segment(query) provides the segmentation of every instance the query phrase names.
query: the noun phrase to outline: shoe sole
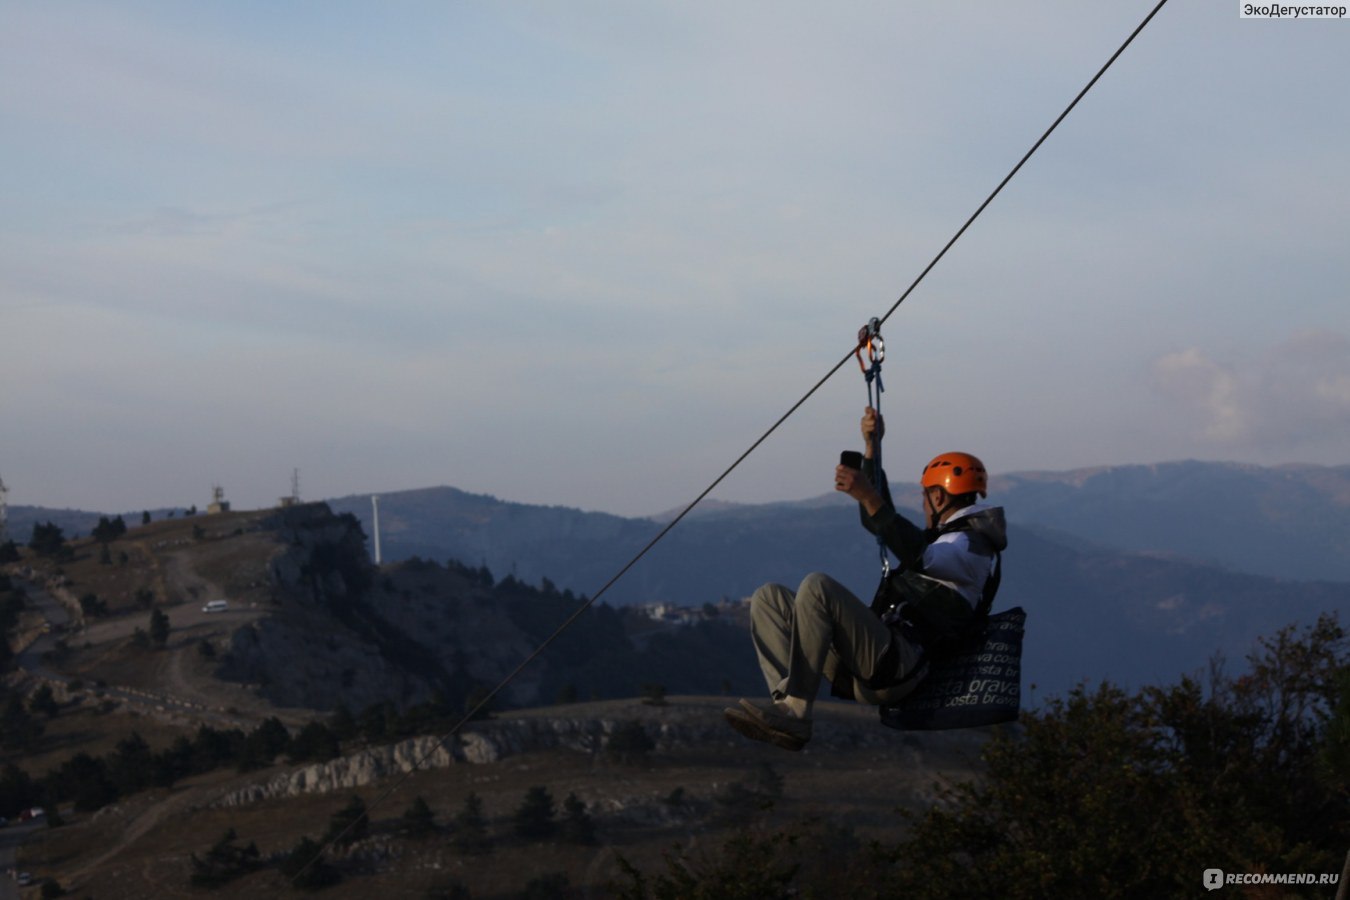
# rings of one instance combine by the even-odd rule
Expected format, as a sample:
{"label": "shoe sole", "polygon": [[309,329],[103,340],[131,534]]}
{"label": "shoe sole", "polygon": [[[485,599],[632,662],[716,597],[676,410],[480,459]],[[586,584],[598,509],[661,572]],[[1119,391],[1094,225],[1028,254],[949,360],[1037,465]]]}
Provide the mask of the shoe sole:
{"label": "shoe sole", "polygon": [[724,710],[724,716],[730,726],[739,733],[750,739],[770,743],[781,748],[795,752],[801,751],[807,742],[807,739],[778,730],[739,709],[729,708]]}

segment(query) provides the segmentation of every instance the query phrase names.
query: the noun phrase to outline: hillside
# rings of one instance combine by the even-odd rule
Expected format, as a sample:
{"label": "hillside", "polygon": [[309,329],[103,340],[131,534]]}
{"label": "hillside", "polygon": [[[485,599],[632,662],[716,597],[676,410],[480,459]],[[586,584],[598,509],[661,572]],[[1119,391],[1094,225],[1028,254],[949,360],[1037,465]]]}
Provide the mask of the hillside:
{"label": "hillside", "polygon": [[[322,780],[320,770],[359,768],[360,752],[326,766],[274,766],[243,774],[222,770],[130,797],[92,814],[74,815],[62,829],[34,832],[23,848],[20,864],[37,876],[53,878],[76,895],[116,900],[204,894],[190,886],[193,855],[202,859],[229,829],[240,847],[255,843],[265,866],[209,891],[212,897],[296,896],[275,864],[307,835],[316,840],[355,795],[370,809],[369,834],[327,860],[343,879],[321,896],[339,898],[446,896],[455,885],[469,886],[476,900],[518,898],[530,882],[560,875],[585,896],[615,896],[606,886],[628,884],[620,859],[650,870],[661,867],[662,853],[677,843],[711,849],[746,826],[757,831],[822,817],[847,829],[832,837],[849,845],[895,838],[904,826],[900,811],[930,807],[940,784],[973,773],[986,732],[902,735],[880,728],[865,711],[840,706],[821,710],[819,744],[798,755],[742,740],[721,726],[722,698],[680,697],[659,708],[622,700],[529,711],[470,726],[504,751],[495,758],[431,766],[405,779],[353,784],[287,795],[244,799],[252,787],[280,778]],[[563,832],[548,838],[525,838],[515,832],[515,817],[529,791],[546,789],[559,811],[569,796],[583,803],[595,832],[591,842],[579,842]],[[471,795],[481,800],[486,847],[467,853],[458,843],[454,823]],[[625,762],[604,751],[609,735],[635,725],[651,738],[651,749]],[[432,812],[431,833],[413,838],[404,832],[404,814],[420,796]],[[565,732],[572,722],[601,737],[590,746],[539,737]],[[866,773],[868,789],[859,791],[859,773]]]}
{"label": "hillside", "polygon": [[[418,896],[470,883],[475,897],[515,897],[534,879],[567,877],[569,884],[597,892],[625,877],[618,856],[647,868],[659,866],[662,851],[693,833],[711,845],[747,825],[764,828],[825,815],[846,816],[858,840],[896,836],[902,826],[896,808],[923,809],[943,780],[972,773],[985,732],[905,736],[880,727],[872,710],[822,703],[816,741],[799,756],[743,741],[720,720],[726,696],[682,696],[680,684],[711,685],[703,694],[742,690],[719,660],[756,679],[740,627],[718,620],[672,630],[601,606],[522,673],[504,699],[512,704],[544,700],[545,708],[500,711],[490,720],[471,722],[443,751],[434,749],[474,687],[513,668],[580,599],[548,584],[536,588],[470,568],[411,561],[376,570],[366,560],[355,521],[316,506],[176,519],[133,528],[110,542],[107,555],[88,537],[47,558],[26,557],[8,568],[31,593],[16,640],[21,665],[5,684],[35,706],[42,685],[55,686],[53,706],[33,739],[0,749],[0,814],[16,812],[3,798],[24,789],[16,771],[59,781],[76,799],[52,804],[66,824],[54,829],[9,828],[4,837],[24,839],[17,865],[78,895],[113,899],[192,894],[193,858],[208,859],[228,830],[259,849],[261,866],[211,891],[214,897],[254,897],[288,891],[276,864],[307,835],[317,839],[355,794],[370,805],[370,834],[329,860],[342,879],[325,897]],[[286,723],[293,738],[322,721],[336,704],[358,713],[359,731],[344,737],[338,759],[288,764],[284,753],[223,764],[201,759],[212,745],[228,759],[254,745],[271,715]],[[514,830],[515,812],[529,791],[539,788],[585,804],[595,843],[521,838]],[[399,756],[368,737],[379,721],[410,726],[396,711],[419,703],[432,737],[412,739],[396,765],[371,762]],[[472,794],[481,798],[488,851],[466,854],[452,845],[452,823]],[[133,760],[151,754],[186,766],[164,784],[121,789]],[[561,686],[577,695],[635,696],[649,679],[673,688],[663,703],[627,700],[551,705]],[[408,837],[401,818],[417,796],[431,809],[430,837]],[[162,650],[137,639],[157,610],[171,625]],[[650,748],[619,752],[616,738],[635,726]],[[866,770],[886,787],[857,792],[854,773]],[[204,613],[207,601],[228,597],[228,612]],[[413,759],[425,760],[425,770],[395,781]],[[44,634],[41,620],[67,622]]]}
{"label": "hillside", "polygon": [[[522,661],[580,600],[548,584],[538,588],[477,570],[412,561],[378,570],[369,564],[355,520],[312,506],[173,519],[132,528],[103,546],[86,536],[42,558],[27,550],[6,576],[29,595],[13,637],[19,668],[5,677],[4,697],[45,713],[33,735],[0,734],[0,814],[13,815],[50,778],[76,798],[59,804],[67,825],[53,831],[6,829],[5,839],[24,837],[19,866],[82,893],[112,898],[177,895],[187,891],[193,853],[202,858],[229,828],[270,855],[287,853],[306,833],[316,837],[356,790],[371,800],[382,773],[361,763],[375,732],[424,726],[434,735],[447,730],[469,704],[472,691],[495,682]],[[649,864],[692,827],[714,836],[763,811],[754,796],[737,793],[772,756],[771,748],[748,747],[720,722],[725,699],[688,700],[675,695],[691,685],[705,694],[750,691],[756,674],[739,626],[713,619],[677,629],[599,605],[520,674],[494,704],[499,717],[465,727],[450,771],[419,773],[385,806],[372,812],[372,837],[338,863],[345,880],[332,897],[415,889],[416,897],[447,879],[445,841],[424,845],[401,836],[398,819],[415,794],[429,799],[442,837],[470,790],[482,798],[494,852],[457,873],[475,884],[475,896],[514,896],[532,876],[566,872],[575,884],[600,884],[617,875],[615,849]],[[868,821],[883,829],[895,804],[921,804],[942,772],[969,771],[979,735],[906,741],[878,726],[873,712],[841,709],[822,713],[821,751],[894,767],[894,793],[859,799]],[[539,785],[586,801],[600,842],[581,856],[565,843],[546,850],[512,836],[511,813],[528,788]],[[230,760],[253,744],[273,716],[295,737],[338,708],[357,714],[358,732],[343,739],[344,759],[289,766],[271,756],[223,766],[202,756]],[[832,780],[806,755],[779,764],[779,820],[826,810]],[[652,736],[652,748],[628,764],[602,756],[612,734],[635,722]],[[171,788],[117,788],[131,776],[131,759],[177,760]],[[285,889],[285,880],[272,865],[215,895],[252,897]],[[558,696],[636,697],[650,682],[672,695],[661,705],[632,700],[552,707]],[[297,794],[254,794],[278,776],[310,785]],[[158,612],[170,623],[162,648],[150,642]],[[502,709],[534,702],[550,706],[533,714]],[[229,610],[211,614],[202,607],[224,597]]]}
{"label": "hillside", "polygon": [[[874,710],[822,702],[817,737],[800,756],[745,742],[729,732],[719,716],[727,695],[759,693],[759,679],[736,604],[709,607],[696,625],[663,625],[624,608],[595,604],[510,683],[490,720],[471,722],[450,746],[437,741],[482,690],[522,663],[583,600],[559,573],[527,583],[524,568],[410,558],[376,569],[357,518],[312,504],[295,508],[173,518],[130,528],[103,547],[86,536],[43,558],[29,551],[7,570],[31,591],[13,638],[20,669],[5,684],[36,711],[40,685],[56,686],[41,733],[0,753],[0,762],[69,785],[103,765],[109,779],[141,751],[184,761],[171,783],[64,810],[65,828],[26,831],[19,864],[80,893],[113,898],[186,894],[194,866],[232,828],[240,846],[255,842],[266,864],[212,892],[223,897],[270,895],[287,889],[276,863],[306,835],[317,839],[354,794],[373,804],[370,834],[330,860],[343,879],[325,896],[424,895],[471,883],[475,897],[515,897],[533,879],[558,877],[597,893],[624,874],[619,858],[655,867],[663,850],[692,836],[710,847],[745,824],[760,829],[824,815],[853,828],[829,839],[855,841],[898,834],[897,810],[931,807],[939,783],[973,774],[984,731],[903,735],[878,726]],[[1023,603],[1031,612],[1023,683],[1032,702],[1084,676],[1155,682],[1201,667],[1215,649],[1241,656],[1258,635],[1350,605],[1350,584],[1267,579],[1169,555],[1126,553],[1036,526],[1017,525],[1002,604]],[[773,568],[786,581],[794,570],[838,564],[869,588],[875,548],[842,538],[858,530],[851,506],[826,498],[809,503],[715,509],[686,523],[672,558],[655,557],[645,583],[678,598],[681,584],[717,583],[719,569]],[[416,498],[432,515],[460,509],[459,533],[481,540],[505,521],[516,536],[544,535],[554,564],[591,565],[578,550],[628,539],[653,522],[518,505],[446,491]],[[598,835],[595,846],[521,838],[512,825],[527,792],[540,787],[584,802]],[[335,759],[289,763],[287,753],[243,755],[274,715],[296,737],[321,722],[336,728],[345,711],[348,724]],[[472,793],[482,800],[492,852],[467,855],[454,847],[452,824]],[[419,795],[431,805],[432,838],[409,838],[402,815]],[[624,762],[610,743],[636,723],[652,749]],[[149,642],[156,612],[168,617],[163,648]],[[637,701],[650,684],[666,688],[666,703]],[[213,740],[226,761],[200,764]],[[6,767],[0,797],[19,789]],[[228,599],[227,613],[203,611],[214,599]],[[429,768],[401,780],[415,758]],[[717,597],[685,597],[697,609]]]}
{"label": "hillside", "polygon": [[[66,559],[35,557],[29,550],[17,570],[26,574],[25,584],[59,605],[72,621],[57,653],[46,662],[53,676],[161,692],[187,703],[218,709],[259,707],[329,712],[341,705],[355,712],[386,702],[401,708],[438,698],[458,711],[473,691],[496,685],[582,604],[580,598],[545,581],[540,588],[464,566],[409,560],[377,571],[365,553],[365,538],[355,520],[315,504],[287,509],[177,518],[130,529],[108,545],[107,556],[91,537],[67,543]],[[759,679],[738,627],[713,615],[693,626],[674,628],[597,603],[510,684],[496,702],[499,707],[551,703],[561,694],[580,698],[637,696],[649,683],[672,692],[752,691]],[[154,614],[166,615],[170,631],[163,649],[141,646]],[[227,598],[227,612],[208,613],[204,604]],[[684,664],[690,657],[704,660],[698,668]]]}

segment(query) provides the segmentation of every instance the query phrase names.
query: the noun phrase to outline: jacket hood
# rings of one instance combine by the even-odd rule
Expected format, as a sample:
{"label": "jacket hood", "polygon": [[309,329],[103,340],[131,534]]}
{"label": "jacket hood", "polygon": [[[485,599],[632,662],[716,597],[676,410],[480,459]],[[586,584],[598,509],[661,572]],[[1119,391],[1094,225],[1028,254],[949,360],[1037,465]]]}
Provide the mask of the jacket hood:
{"label": "jacket hood", "polygon": [[1002,552],[1007,546],[1007,530],[1003,507],[987,507],[973,506],[958,512],[941,527],[943,531],[963,530],[977,533],[990,543],[995,552]]}

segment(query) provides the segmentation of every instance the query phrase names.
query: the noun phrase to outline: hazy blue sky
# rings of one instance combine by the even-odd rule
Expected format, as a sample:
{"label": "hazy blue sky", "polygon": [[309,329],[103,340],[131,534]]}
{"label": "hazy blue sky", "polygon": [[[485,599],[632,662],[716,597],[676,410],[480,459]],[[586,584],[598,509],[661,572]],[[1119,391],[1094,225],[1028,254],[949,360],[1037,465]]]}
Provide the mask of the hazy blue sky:
{"label": "hazy blue sky", "polygon": [[[447,484],[514,500],[640,514],[687,503],[842,356],[867,317],[882,314],[1151,7],[1153,3],[715,2],[0,2],[0,470],[13,502],[116,511],[206,503],[215,482],[238,507],[265,506],[287,491],[295,467],[306,499]],[[936,450],[971,449],[1000,472],[1193,458],[1350,464],[1350,20],[1241,20],[1238,3],[1173,0],[887,325],[887,468],[904,481]],[[748,502],[826,493],[838,450],[853,446],[866,390],[850,364],[734,475],[716,496]]]}

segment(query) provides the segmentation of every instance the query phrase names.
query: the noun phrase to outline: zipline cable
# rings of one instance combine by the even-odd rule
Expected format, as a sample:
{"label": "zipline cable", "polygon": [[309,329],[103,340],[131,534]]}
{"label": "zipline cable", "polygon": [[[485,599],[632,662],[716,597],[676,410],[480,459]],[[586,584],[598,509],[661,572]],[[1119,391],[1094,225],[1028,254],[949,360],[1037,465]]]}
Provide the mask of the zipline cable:
{"label": "zipline cable", "polygon": [[959,229],[926,267],[920,273],[911,284],[879,320],[883,325],[949,250],[1053,132],[1162,8],[1168,0],[1160,0],[1157,4],[1048,128]]}
{"label": "zipline cable", "polygon": [[[433,747],[415,761],[411,769],[406,772],[342,831],[323,842],[312,859],[291,878],[293,884],[320,859],[329,847],[338,842],[377,806],[384,802],[434,754],[440,750],[534,660],[539,656],[716,488],[847,363],[858,351],[855,345],[710,484],[650,540],[591,597],[587,599],[572,613],[533,651],[470,709],[462,717]],[[920,273],[883,316],[876,320],[878,327],[886,322],[983,212],[1164,6],[1168,0],[1160,0],[1155,6],[994,189]],[[859,346],[864,345],[864,338],[860,336]]]}

